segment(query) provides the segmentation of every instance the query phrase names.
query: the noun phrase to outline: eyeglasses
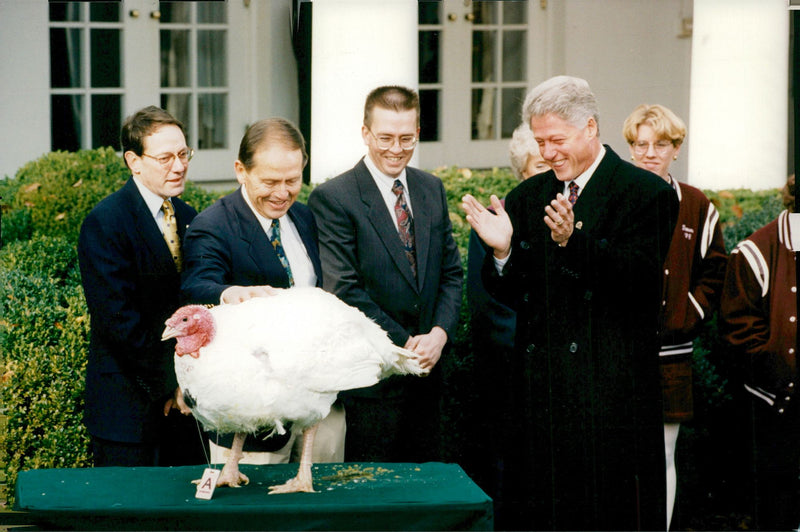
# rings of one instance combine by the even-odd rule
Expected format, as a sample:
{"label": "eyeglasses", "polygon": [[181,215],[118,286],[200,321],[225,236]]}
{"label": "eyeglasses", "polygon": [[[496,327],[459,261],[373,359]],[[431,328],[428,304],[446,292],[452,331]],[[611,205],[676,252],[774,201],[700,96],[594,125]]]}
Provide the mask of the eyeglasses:
{"label": "eyeglasses", "polygon": [[406,151],[413,150],[418,140],[415,135],[405,135],[397,138],[390,135],[381,135],[377,136],[368,128],[368,130],[375,140],[378,148],[382,150],[389,150],[394,146],[396,141],[398,142],[401,149]]}
{"label": "eyeglasses", "polygon": [[151,158],[158,162],[162,166],[166,168],[171,168],[176,157],[184,164],[188,163],[193,158],[194,150],[190,148],[188,148],[176,154],[174,153],[167,153],[155,156],[143,153],[142,156]]}
{"label": "eyeglasses", "polygon": [[668,140],[659,140],[653,143],[642,141],[637,141],[632,144],[634,153],[638,155],[643,155],[648,152],[650,146],[652,145],[656,153],[662,155],[670,148],[674,146],[673,142]]}

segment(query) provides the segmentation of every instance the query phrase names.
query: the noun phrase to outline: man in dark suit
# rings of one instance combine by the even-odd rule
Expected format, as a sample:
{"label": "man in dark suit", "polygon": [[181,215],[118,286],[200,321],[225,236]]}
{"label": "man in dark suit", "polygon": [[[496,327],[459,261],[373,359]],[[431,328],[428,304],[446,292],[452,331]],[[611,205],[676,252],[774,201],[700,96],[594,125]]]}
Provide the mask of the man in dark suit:
{"label": "man in dark suit", "polygon": [[489,291],[518,312],[513,369],[509,377],[515,399],[518,433],[508,440],[507,484],[508,510],[501,523],[504,528],[563,530],[665,530],[663,433],[657,335],[663,263],[671,238],[679,203],[673,190],[661,179],[622,160],[600,141],[596,100],[585,80],[560,75],[541,84],[528,93],[523,109],[546,162],[554,169],[523,182],[508,195],[504,206],[492,196],[493,214],[468,195],[463,199],[468,221],[493,250],[484,263],[483,278]]}
{"label": "man in dark suit", "polygon": [[183,125],[162,109],[150,106],[125,119],[121,134],[123,157],[133,176],[121,189],[102,200],[84,220],[79,237],[78,251],[83,286],[91,319],[91,335],[86,380],[84,419],[91,437],[95,466],[142,466],[196,464],[204,462],[202,446],[194,420],[173,411],[177,386],[173,363],[174,343],[160,341],[165,321],[178,306],[181,262],[180,238],[197,211],[176,197],[183,192],[189,162],[193,152],[187,145]]}
{"label": "man in dark suit", "polygon": [[345,457],[349,461],[422,461],[439,459],[439,373],[437,365],[447,342],[455,334],[461,299],[462,269],[449,218],[444,188],[439,178],[408,166],[419,135],[419,98],[413,90],[396,86],[384,86],[373,90],[366,99],[362,136],[369,152],[354,168],[315,188],[309,199],[309,206],[316,215],[320,236],[324,288],[362,311],[385,329],[393,342],[421,354],[421,366],[434,370],[428,378],[395,377],[371,387],[343,394],[348,420]]}
{"label": "man in dark suit", "polygon": [[[258,121],[248,129],[242,140],[234,169],[241,187],[205,210],[192,222],[185,239],[186,270],[182,286],[183,298],[191,302],[205,304],[237,304],[253,297],[267,297],[279,289],[295,286],[321,286],[322,274],[314,216],[306,206],[295,201],[302,187],[302,173],[307,161],[305,142],[299,130],[288,121],[279,117]],[[291,460],[296,436],[288,430],[285,435],[277,435],[266,439],[260,435],[246,439],[242,463],[282,463]],[[320,424],[314,450],[314,462],[342,461],[344,450],[344,415],[340,406],[335,404],[330,415]],[[232,435],[211,433],[212,462],[223,461],[233,442]]]}

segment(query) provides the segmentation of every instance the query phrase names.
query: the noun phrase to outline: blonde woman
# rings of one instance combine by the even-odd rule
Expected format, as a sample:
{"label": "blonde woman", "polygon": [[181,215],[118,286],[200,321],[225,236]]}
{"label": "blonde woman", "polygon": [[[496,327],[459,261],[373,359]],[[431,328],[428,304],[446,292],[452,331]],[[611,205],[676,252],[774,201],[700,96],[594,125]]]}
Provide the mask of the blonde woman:
{"label": "blonde woman", "polygon": [[677,479],[674,456],[680,423],[693,417],[692,384],[692,364],[693,343],[703,322],[710,317],[718,303],[727,260],[718,214],[714,206],[700,190],[685,183],[679,183],[670,173],[671,163],[678,158],[686,133],[686,128],[682,120],[665,106],[644,104],[637,107],[626,120],[623,127],[623,134],[629,145],[631,157],[635,164],[658,175],[674,188],[680,201],[678,218],[664,266],[664,280],[662,314],[660,362],[664,405],[665,448],[667,475],[667,525],[669,529],[674,505]]}

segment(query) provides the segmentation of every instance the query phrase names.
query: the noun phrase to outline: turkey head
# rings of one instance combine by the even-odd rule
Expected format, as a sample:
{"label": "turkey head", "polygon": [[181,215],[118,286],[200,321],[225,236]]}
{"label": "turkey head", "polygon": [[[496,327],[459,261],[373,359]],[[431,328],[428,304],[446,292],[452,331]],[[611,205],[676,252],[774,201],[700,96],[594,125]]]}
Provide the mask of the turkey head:
{"label": "turkey head", "polygon": [[211,342],[216,332],[213,316],[206,307],[198,305],[190,305],[179,308],[165,323],[166,327],[162,335],[162,341],[172,338],[177,338],[175,354],[181,356],[188,354],[195,358],[199,358],[199,350]]}

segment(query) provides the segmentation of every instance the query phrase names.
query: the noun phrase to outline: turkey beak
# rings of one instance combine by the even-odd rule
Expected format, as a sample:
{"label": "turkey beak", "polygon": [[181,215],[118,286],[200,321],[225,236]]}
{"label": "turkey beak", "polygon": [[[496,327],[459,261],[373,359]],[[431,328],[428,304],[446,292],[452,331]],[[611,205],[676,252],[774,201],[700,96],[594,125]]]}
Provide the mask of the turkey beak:
{"label": "turkey beak", "polygon": [[179,336],[180,332],[179,330],[170,326],[167,326],[162,334],[161,340],[164,341]]}

